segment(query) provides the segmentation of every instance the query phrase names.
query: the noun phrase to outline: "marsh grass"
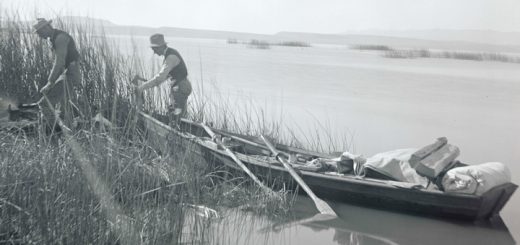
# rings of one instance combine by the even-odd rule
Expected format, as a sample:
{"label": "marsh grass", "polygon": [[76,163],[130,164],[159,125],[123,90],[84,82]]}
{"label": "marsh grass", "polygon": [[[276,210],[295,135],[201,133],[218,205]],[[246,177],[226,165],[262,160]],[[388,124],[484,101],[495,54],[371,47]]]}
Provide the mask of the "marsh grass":
{"label": "marsh grass", "polygon": [[[219,218],[207,216],[207,207],[225,215],[224,210],[238,210],[277,219],[288,214],[294,196],[284,189],[267,193],[251,181],[246,175],[208,164],[203,157],[192,153],[190,144],[174,154],[162,154],[154,148],[137,125],[135,104],[136,100],[130,85],[131,79],[135,74],[146,74],[145,66],[137,54],[123,55],[118,51],[116,43],[112,43],[99,28],[83,24],[69,24],[56,20],[55,26],[71,33],[75,40],[81,57],[82,82],[76,91],[81,98],[79,105],[84,117],[91,118],[99,112],[115,126],[106,130],[93,124],[85,126],[69,137],[45,135],[41,130],[36,136],[28,136],[22,131],[0,132],[0,243],[37,244],[159,244],[171,243],[196,244],[217,240],[220,234],[211,232],[211,225],[219,222]],[[31,103],[41,99],[38,89],[45,85],[53,58],[48,43],[32,33],[30,24],[21,20],[19,15],[0,13],[3,20],[0,24],[0,96],[16,103]],[[264,111],[250,103],[238,103],[227,100],[217,93],[211,96],[201,87],[194,90],[189,109],[191,120],[213,122],[215,127],[249,135],[266,134],[282,143],[300,146],[313,145],[311,138],[303,142],[294,138],[294,131],[287,130],[283,124],[266,119]],[[159,88],[145,93],[145,111],[164,114],[169,95],[167,89]],[[314,141],[314,147],[318,148],[333,136],[329,135],[326,140]],[[240,232],[241,227],[237,225],[234,229]],[[244,220],[238,215],[235,220]]]}
{"label": "marsh grass", "polygon": [[379,51],[383,52],[381,56],[388,58],[406,58],[410,59],[417,58],[431,58],[454,59],[460,60],[481,61],[492,61],[510,63],[520,63],[520,57],[517,56],[499,53],[482,52],[460,51],[433,51],[426,49],[398,49],[392,48],[388,46],[382,45],[356,45],[351,47],[352,49],[365,50],[372,50]]}
{"label": "marsh grass", "polygon": [[293,47],[311,47],[311,45],[309,43],[301,41],[283,41],[281,42],[275,43],[274,45],[282,46]]}
{"label": "marsh grass", "polygon": [[252,39],[248,41],[243,40],[239,40],[235,38],[228,38],[226,42],[228,43],[226,44],[246,44],[247,46],[252,48],[267,49],[271,46],[276,46],[297,47],[311,47],[311,44],[301,41],[285,41],[271,42],[263,40],[253,39]]}
{"label": "marsh grass", "polygon": [[428,49],[398,49],[394,48],[384,45],[378,45],[364,44],[362,45],[354,45],[350,46],[351,49],[366,50],[372,50],[379,51],[383,52],[382,56],[387,58],[406,59],[427,58],[450,59],[464,60],[481,61],[493,61],[509,63],[520,63],[520,57],[512,55],[497,53],[482,52],[460,51],[432,51]]}
{"label": "marsh grass", "polygon": [[352,44],[351,49],[366,50],[374,50],[383,51],[387,51],[394,50],[388,46],[384,45],[377,45],[365,44],[363,45],[353,45]]}
{"label": "marsh grass", "polygon": [[423,58],[455,59],[460,60],[487,61],[493,61],[511,63],[520,63],[520,57],[512,55],[503,54],[499,53],[479,52],[463,51],[433,51],[426,49],[397,49],[384,45],[376,45],[366,44],[364,45],[354,45],[350,47],[351,49],[366,50],[372,50],[379,51],[383,52],[382,56],[388,58],[408,59]]}
{"label": "marsh grass", "polygon": [[266,136],[274,142],[304,149],[320,152],[328,153],[348,150],[350,151],[355,150],[353,145],[354,137],[353,133],[340,130],[334,130],[330,121],[325,118],[318,118],[313,115],[309,115],[309,119],[306,124],[314,123],[312,127],[306,128],[301,127],[298,123],[286,122],[288,116],[281,105],[278,114],[273,114],[258,106],[258,102],[252,100],[234,98],[228,95],[225,91],[221,91],[217,84],[205,82],[206,90],[201,86],[196,87],[190,100],[189,114],[192,120],[207,122],[217,128],[249,136],[258,137],[262,135]]}
{"label": "marsh grass", "polygon": [[251,48],[262,49],[270,49],[271,44],[268,42],[263,40],[251,39],[247,45],[247,46]]}
{"label": "marsh grass", "polygon": [[[218,179],[215,173],[204,160],[193,155],[187,150],[172,156],[161,155],[149,145],[134,123],[135,110],[130,105],[135,102],[129,85],[131,76],[139,73],[143,66],[139,58],[121,55],[102,33],[94,33],[94,29],[87,25],[68,25],[58,20],[55,26],[72,34],[81,55],[80,62],[83,79],[76,92],[83,98],[80,109],[88,119],[99,112],[116,126],[106,132],[92,125],[77,132],[71,137],[53,137],[53,141],[42,141],[47,135],[26,136],[22,131],[0,133],[0,242],[31,244],[83,244],[87,243],[104,244],[153,244],[176,243],[182,241],[195,241],[204,236],[205,229],[213,220],[199,216],[200,210],[193,211],[196,206],[207,206],[218,210],[221,206],[265,204],[266,196],[244,178]],[[17,103],[31,103],[40,99],[39,89],[45,84],[52,61],[52,54],[47,43],[31,32],[30,24],[21,20],[17,14],[3,16],[0,50],[1,63],[0,74],[1,96]],[[278,210],[287,211],[288,204],[283,198],[280,202],[269,206],[274,214]],[[187,236],[184,232],[187,220],[191,220],[192,229]],[[153,108],[158,99],[148,100],[146,107]],[[259,210],[263,207],[259,205],[252,209]]]}

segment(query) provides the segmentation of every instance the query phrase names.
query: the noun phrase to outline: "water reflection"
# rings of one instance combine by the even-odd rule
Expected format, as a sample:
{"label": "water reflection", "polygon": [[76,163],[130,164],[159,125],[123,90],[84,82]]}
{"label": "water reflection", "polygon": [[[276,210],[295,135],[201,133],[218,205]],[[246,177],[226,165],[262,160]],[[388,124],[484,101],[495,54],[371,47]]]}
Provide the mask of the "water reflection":
{"label": "water reflection", "polygon": [[[281,232],[284,229],[289,229],[296,226],[301,225],[309,227],[311,230],[317,234],[329,230],[333,230],[334,234],[332,238],[332,241],[342,245],[355,245],[378,244],[382,244],[393,245],[398,244],[383,237],[378,237],[378,236],[355,231],[340,227],[329,226],[326,222],[333,222],[339,218],[331,218],[328,216],[320,214],[313,215],[314,216],[297,220],[289,221],[286,223],[282,223],[274,224],[269,227],[271,231]],[[261,232],[270,232],[265,227]],[[326,238],[323,240],[327,240],[331,238]]]}
{"label": "water reflection", "polygon": [[[295,207],[295,213],[301,214],[291,220],[270,226],[275,230],[289,230],[293,227],[300,226],[310,227],[316,236],[321,236],[324,241],[333,241],[339,244],[515,244],[513,237],[500,217],[490,221],[472,223],[468,222],[421,217],[384,211],[337,203],[332,204],[333,208],[339,215],[340,219],[324,220],[316,219],[316,216],[309,215],[310,210],[314,210],[312,202],[300,196]],[[334,232],[333,237],[324,237],[320,234],[326,234],[331,228]]]}
{"label": "water reflection", "polygon": [[[191,243],[200,244],[288,244],[308,245],[312,244],[369,245],[378,245],[455,244],[515,244],[514,240],[501,218],[496,219],[491,222],[483,222],[475,223],[422,217],[366,208],[339,203],[329,202],[334,210],[338,213],[339,218],[330,219],[329,216],[317,214],[313,203],[309,198],[298,196],[290,217],[269,217],[257,215],[239,209],[221,210],[222,218],[205,228],[204,237],[197,236],[197,241],[190,239]],[[189,232],[194,232],[190,227]]]}

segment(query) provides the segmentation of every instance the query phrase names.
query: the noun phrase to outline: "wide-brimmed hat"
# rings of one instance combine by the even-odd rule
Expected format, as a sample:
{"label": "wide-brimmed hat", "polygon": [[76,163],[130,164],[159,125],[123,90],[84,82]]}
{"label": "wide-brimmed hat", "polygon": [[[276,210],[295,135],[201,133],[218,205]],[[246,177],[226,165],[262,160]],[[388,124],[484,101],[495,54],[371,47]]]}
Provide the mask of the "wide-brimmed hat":
{"label": "wide-brimmed hat", "polygon": [[47,25],[50,25],[52,22],[52,20],[47,21],[45,18],[37,18],[36,24],[33,25],[34,31],[35,32],[36,32],[42,28]]}
{"label": "wide-brimmed hat", "polygon": [[150,47],[159,47],[163,46],[167,44],[164,39],[164,35],[162,34],[152,34],[154,35],[150,36]]}

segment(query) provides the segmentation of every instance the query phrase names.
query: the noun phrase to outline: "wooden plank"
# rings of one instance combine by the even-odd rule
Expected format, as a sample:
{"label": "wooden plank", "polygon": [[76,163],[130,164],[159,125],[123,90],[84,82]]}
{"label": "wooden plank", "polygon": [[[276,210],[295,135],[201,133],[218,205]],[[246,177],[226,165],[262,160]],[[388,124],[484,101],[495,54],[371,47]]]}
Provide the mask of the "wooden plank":
{"label": "wooden plank", "polygon": [[447,143],[447,138],[445,137],[440,137],[432,144],[426,146],[413,153],[409,161],[410,165],[414,168],[416,167],[420,160],[424,159],[425,158],[432,153],[438,150]]}
{"label": "wooden plank", "polygon": [[416,166],[416,171],[420,174],[427,176],[431,178],[435,178],[459,156],[460,152],[459,148],[455,146],[448,144],[444,144],[441,148],[435,151],[419,161]]}

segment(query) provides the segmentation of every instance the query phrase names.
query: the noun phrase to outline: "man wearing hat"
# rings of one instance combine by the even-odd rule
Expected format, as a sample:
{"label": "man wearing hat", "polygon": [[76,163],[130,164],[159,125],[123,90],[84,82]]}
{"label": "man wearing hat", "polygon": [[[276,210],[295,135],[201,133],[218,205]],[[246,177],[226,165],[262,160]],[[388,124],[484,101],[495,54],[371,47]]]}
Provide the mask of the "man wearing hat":
{"label": "man wearing hat", "polygon": [[[71,126],[75,111],[73,103],[75,103],[77,95],[73,88],[81,83],[81,75],[78,62],[80,57],[73,39],[69,34],[61,30],[55,29],[51,26],[51,22],[43,18],[38,18],[36,23],[33,27],[35,33],[43,39],[49,39],[55,56],[54,63],[46,84],[40,91],[49,99],[54,109],[59,110],[66,126]],[[52,125],[56,125],[54,113],[46,102],[42,101],[40,105],[43,114],[48,123]]]}
{"label": "man wearing hat", "polygon": [[177,50],[169,47],[167,45],[162,34],[155,34],[150,37],[151,47],[155,54],[164,56],[164,60],[159,73],[149,80],[144,79],[138,76],[135,77],[146,82],[139,86],[137,90],[141,91],[158,85],[170,78],[174,82],[171,86],[170,103],[168,110],[169,110],[170,122],[171,125],[176,125],[182,117],[185,117],[187,112],[187,100],[192,91],[192,87],[190,82],[187,77],[188,74],[186,65],[183,59]]}

